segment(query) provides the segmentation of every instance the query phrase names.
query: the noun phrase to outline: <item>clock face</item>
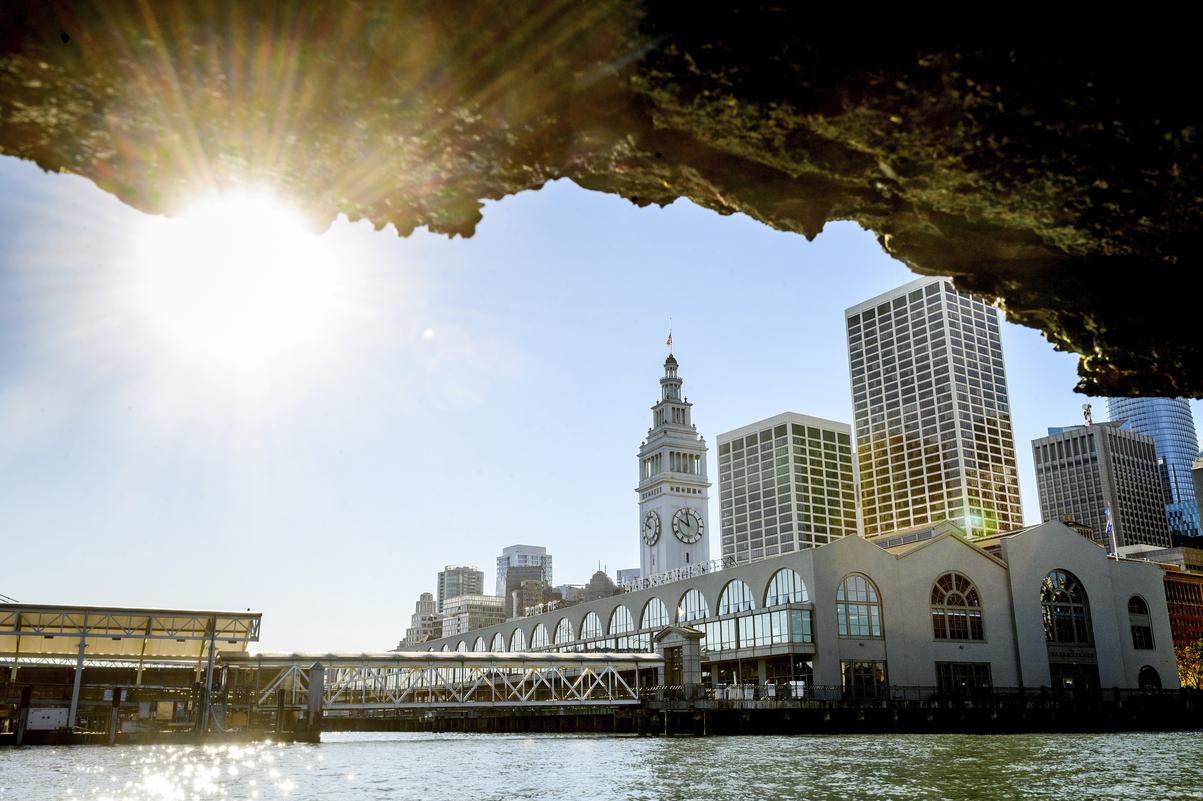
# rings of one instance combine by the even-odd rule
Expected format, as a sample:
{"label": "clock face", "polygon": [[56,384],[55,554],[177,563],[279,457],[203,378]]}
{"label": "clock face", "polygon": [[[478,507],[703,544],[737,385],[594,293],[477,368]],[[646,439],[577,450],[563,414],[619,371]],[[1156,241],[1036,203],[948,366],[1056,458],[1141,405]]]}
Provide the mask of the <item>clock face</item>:
{"label": "clock face", "polygon": [[693,509],[681,508],[674,515],[672,525],[674,535],[682,542],[686,544],[692,544],[701,539],[704,527],[702,519]]}
{"label": "clock face", "polygon": [[660,534],[660,520],[658,514],[654,511],[650,511],[645,514],[642,526],[642,538],[646,545],[653,546],[658,541]]}

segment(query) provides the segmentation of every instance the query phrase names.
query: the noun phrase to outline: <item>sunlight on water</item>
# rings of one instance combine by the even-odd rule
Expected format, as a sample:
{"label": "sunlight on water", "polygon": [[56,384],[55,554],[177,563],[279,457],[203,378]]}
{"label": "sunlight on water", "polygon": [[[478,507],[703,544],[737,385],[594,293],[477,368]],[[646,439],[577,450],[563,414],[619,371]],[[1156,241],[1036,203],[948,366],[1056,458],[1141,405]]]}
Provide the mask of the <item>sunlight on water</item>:
{"label": "sunlight on water", "polygon": [[732,801],[763,801],[782,798],[897,799],[964,801],[971,799],[1120,799],[1130,801],[1161,799],[1203,799],[1203,732],[1157,734],[976,736],[916,735],[708,738],[607,738],[603,737],[397,734],[327,734],[321,745],[257,743],[240,746],[177,746],[0,749],[0,801],[188,801],[274,799],[558,799],[575,798],[635,800],[717,798]]}

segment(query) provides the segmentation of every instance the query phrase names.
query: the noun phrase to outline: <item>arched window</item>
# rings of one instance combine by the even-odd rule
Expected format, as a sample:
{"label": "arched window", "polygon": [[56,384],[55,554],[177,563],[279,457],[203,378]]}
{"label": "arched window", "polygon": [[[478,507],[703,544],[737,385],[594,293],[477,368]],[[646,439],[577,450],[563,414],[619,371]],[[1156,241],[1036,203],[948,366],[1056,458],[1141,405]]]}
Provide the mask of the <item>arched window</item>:
{"label": "arched window", "polygon": [[1151,666],[1146,665],[1141,668],[1138,675],[1138,684],[1141,690],[1158,690],[1162,689],[1162,685],[1160,677],[1156,669]]}
{"label": "arched window", "polygon": [[1085,590],[1077,577],[1067,571],[1058,569],[1049,573],[1042,582],[1041,593],[1042,611],[1046,641],[1064,644],[1091,645],[1093,641],[1090,623],[1088,600]]}
{"label": "arched window", "polygon": [[661,629],[669,624],[669,618],[668,611],[665,605],[659,598],[653,597],[648,601],[643,610],[641,618],[640,629]]}
{"label": "arched window", "polygon": [[[1128,600],[1128,607],[1133,648],[1139,650],[1151,650],[1155,648],[1150,614],[1148,606],[1144,599],[1135,595]],[[1158,678],[1158,687],[1160,686]]]}
{"label": "arched window", "polygon": [[510,641],[509,650],[513,652],[521,652],[527,650],[527,642],[525,634],[521,628],[517,628],[512,633]]}
{"label": "arched window", "polygon": [[743,581],[736,579],[729,582],[721,592],[716,615],[724,615],[747,611],[751,611],[754,607],[753,597],[749,586]]}
{"label": "arched window", "polygon": [[958,572],[947,572],[940,576],[933,585],[931,596],[931,613],[935,639],[984,641],[983,617],[978,591],[970,579]]}
{"label": "arched window", "polygon": [[548,632],[544,624],[541,623],[536,625],[532,632],[530,646],[531,650],[541,650],[547,648],[549,644]]}
{"label": "arched window", "polygon": [[682,597],[678,605],[677,621],[682,624],[703,619],[709,616],[709,609],[705,598],[701,592],[695,589],[689,589]]}
{"label": "arched window", "polygon": [[633,618],[629,609],[624,605],[619,605],[612,613],[608,625],[608,635],[612,636],[624,634],[631,632],[635,630]]}
{"label": "arched window", "polygon": [[774,606],[795,603],[805,603],[809,601],[806,587],[800,575],[795,570],[784,568],[775,573],[769,583],[765,599],[765,606]]}
{"label": "arched window", "polygon": [[554,632],[554,644],[558,646],[569,644],[572,640],[572,627],[570,621],[566,618],[561,618],[556,625]]}
{"label": "arched window", "polygon": [[838,627],[839,637],[861,639],[882,637],[881,605],[876,586],[868,577],[857,573],[847,575],[836,591],[836,608]]}
{"label": "arched window", "polygon": [[506,648],[504,635],[500,632],[497,632],[492,639],[490,650],[493,652],[505,652]]}
{"label": "arched window", "polygon": [[580,625],[580,629],[579,636],[581,640],[592,639],[598,638],[602,636],[601,622],[599,617],[595,612],[591,611],[585,615]]}
{"label": "arched window", "polygon": [[483,637],[478,636],[475,641],[472,648],[473,652],[485,652],[485,646]]}
{"label": "arched window", "polygon": [[441,646],[440,652],[449,652],[450,650],[449,645],[445,643]]}
{"label": "arched window", "polygon": [[466,652],[468,649],[467,645],[465,641],[461,641],[457,644],[456,651],[459,652]]}

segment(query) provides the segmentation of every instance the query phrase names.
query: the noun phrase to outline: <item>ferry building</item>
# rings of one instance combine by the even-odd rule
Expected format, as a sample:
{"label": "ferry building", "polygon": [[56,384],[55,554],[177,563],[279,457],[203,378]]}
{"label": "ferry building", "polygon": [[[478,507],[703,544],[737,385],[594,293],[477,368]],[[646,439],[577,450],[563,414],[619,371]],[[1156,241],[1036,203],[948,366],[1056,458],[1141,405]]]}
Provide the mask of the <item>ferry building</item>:
{"label": "ferry building", "polygon": [[674,358],[669,356],[651,428],[639,454],[640,539],[644,577],[613,596],[517,618],[470,633],[426,642],[426,650],[514,652],[565,651],[665,651],[666,673],[646,680],[672,684],[700,682],[716,687],[743,684],[771,685],[806,694],[836,689],[845,694],[877,695],[891,686],[954,692],[1000,688],[1088,689],[1178,687],[1161,567],[1151,563],[1109,558],[1104,549],[1060,522],[1043,523],[970,542],[954,524],[943,523],[872,540],[850,535],[823,545],[746,563],[708,561],[706,446],[694,429]]}

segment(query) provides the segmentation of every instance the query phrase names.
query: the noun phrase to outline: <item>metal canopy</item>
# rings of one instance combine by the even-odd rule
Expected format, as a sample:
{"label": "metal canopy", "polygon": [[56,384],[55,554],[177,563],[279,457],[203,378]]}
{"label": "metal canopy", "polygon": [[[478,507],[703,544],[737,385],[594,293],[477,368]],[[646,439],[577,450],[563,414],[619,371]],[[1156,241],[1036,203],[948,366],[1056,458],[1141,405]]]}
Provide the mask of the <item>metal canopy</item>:
{"label": "metal canopy", "polygon": [[0,604],[0,660],[77,659],[82,644],[87,659],[132,660],[195,660],[207,654],[210,642],[216,652],[241,652],[259,638],[261,613],[207,610],[162,609],[42,604]]}
{"label": "metal canopy", "polygon": [[220,657],[223,664],[233,667],[266,667],[297,666],[308,667],[317,661],[327,668],[348,664],[404,667],[408,668],[472,666],[505,664],[563,666],[601,664],[620,666],[654,667],[663,663],[663,656],[654,653],[604,652],[451,652],[406,651],[374,653],[266,653],[252,654],[244,652],[221,652]]}

